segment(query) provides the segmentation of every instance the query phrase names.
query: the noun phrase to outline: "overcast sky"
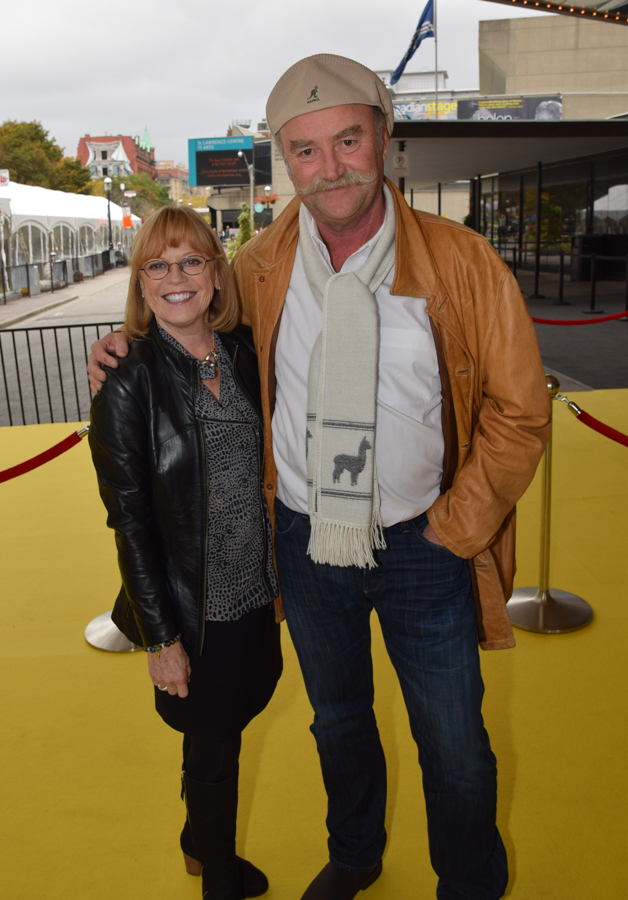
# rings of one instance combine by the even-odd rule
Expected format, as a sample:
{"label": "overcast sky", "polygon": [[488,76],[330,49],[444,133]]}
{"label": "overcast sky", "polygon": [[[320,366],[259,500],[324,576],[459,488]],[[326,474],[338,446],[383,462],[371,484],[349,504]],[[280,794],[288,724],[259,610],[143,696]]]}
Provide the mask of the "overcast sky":
{"label": "overcast sky", "polygon": [[[301,57],[328,51],[353,58],[374,69],[395,68],[406,50],[426,0],[318,0],[313,4],[281,0],[126,0],[121,4],[82,3],[77,0],[18,0],[4,7],[2,17],[2,58],[0,62],[0,119],[39,120],[70,156],[76,153],[79,137],[85,134],[142,134],[146,124],[156,147],[156,158],[187,162],[187,138],[222,136],[233,119],[251,119],[254,128],[263,116],[267,94],[281,74]],[[535,14],[480,0],[438,0],[439,67],[448,70],[450,88],[478,88],[478,21]],[[434,40],[424,41],[406,70],[434,69]]]}

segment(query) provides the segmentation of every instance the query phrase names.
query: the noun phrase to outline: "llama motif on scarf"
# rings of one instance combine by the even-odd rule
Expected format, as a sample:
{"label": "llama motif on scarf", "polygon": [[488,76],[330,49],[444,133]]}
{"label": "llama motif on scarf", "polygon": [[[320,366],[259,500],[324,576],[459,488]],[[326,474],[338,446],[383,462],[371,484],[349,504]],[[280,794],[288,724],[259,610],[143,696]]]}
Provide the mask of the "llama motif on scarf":
{"label": "llama motif on scarf", "polygon": [[372,449],[372,446],[364,436],[360,443],[357,456],[353,456],[346,454],[340,454],[334,457],[333,483],[340,482],[340,477],[345,470],[350,471],[351,481],[351,485],[357,485],[358,478],[366,466],[366,455],[368,450]]}

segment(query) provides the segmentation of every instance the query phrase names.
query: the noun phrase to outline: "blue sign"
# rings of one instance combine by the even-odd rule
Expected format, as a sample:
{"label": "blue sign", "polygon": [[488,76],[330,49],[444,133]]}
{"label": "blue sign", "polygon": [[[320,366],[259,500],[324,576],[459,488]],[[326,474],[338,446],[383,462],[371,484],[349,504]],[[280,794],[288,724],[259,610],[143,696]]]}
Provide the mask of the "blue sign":
{"label": "blue sign", "polygon": [[189,186],[206,185],[228,185],[248,183],[248,170],[244,161],[237,154],[239,150],[243,152],[247,162],[251,162],[253,151],[253,136],[233,137],[188,139],[189,161]]}

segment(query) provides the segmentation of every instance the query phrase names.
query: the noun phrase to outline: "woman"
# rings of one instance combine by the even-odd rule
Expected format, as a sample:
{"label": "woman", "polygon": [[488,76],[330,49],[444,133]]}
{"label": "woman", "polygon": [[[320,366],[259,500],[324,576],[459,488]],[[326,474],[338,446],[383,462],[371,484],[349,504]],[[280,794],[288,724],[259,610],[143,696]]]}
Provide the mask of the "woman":
{"label": "woman", "polygon": [[269,885],[263,873],[235,855],[239,752],[243,727],[267,705],[283,668],[273,599],[277,596],[268,512],[263,498],[263,437],[256,357],[249,329],[235,326],[239,309],[226,257],[218,239],[204,219],[190,208],[167,206],[155,213],[141,228],[133,245],[125,330],[133,340],[128,357],[121,359],[92,403],[90,443],[109,526],[115,531],[122,585],[112,618],[125,635],[146,650],[157,710],[169,726],[184,733],[183,789],[187,806],[187,821],[180,839],[189,873],[203,875],[203,897],[209,900],[238,900],[263,894]]}

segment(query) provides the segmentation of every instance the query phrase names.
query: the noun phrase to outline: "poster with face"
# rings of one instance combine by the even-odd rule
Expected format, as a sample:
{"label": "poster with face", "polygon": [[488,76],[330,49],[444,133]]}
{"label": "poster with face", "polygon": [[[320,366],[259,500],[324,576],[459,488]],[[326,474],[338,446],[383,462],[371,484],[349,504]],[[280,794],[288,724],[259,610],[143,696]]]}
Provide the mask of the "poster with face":
{"label": "poster with face", "polygon": [[533,120],[560,120],[562,116],[562,95],[552,96],[522,96],[491,98],[476,98],[458,101],[457,120],[494,121]]}

